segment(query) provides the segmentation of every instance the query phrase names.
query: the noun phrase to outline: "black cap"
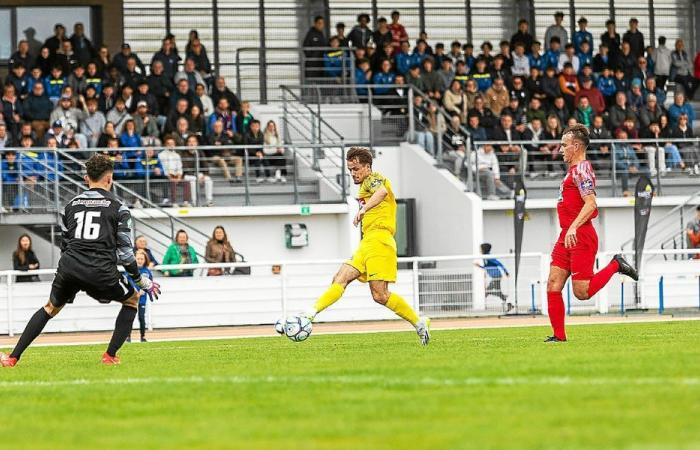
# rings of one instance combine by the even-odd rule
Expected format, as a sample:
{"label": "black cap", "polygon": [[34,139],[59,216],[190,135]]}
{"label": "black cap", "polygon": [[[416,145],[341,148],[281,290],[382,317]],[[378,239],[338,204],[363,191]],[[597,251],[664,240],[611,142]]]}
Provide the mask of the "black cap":
{"label": "black cap", "polygon": [[564,17],[564,13],[561,11],[557,11],[554,13],[554,17]]}
{"label": "black cap", "polygon": [[130,49],[130,45],[128,43],[124,42],[123,44],[122,42],[121,49]]}

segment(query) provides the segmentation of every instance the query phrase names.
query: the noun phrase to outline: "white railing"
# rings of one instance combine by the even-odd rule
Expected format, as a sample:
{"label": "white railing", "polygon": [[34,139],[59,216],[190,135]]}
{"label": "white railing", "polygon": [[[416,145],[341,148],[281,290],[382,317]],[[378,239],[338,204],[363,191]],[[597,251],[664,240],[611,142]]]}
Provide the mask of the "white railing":
{"label": "white railing", "polygon": [[[172,328],[204,326],[271,324],[280,317],[306,310],[326,288],[342,260],[319,260],[315,261],[265,261],[220,264],[160,265],[153,274],[163,287],[162,298],[149,304],[149,328]],[[504,314],[547,314],[546,282],[550,255],[542,253],[522,253],[517,292],[514,281],[514,254],[488,255],[502,261],[511,276],[500,279],[500,290],[486,272],[475,265],[483,259],[483,255],[470,255],[400,258],[398,276],[392,290],[403,296],[421,313],[434,317],[478,316]],[[679,307],[700,307],[700,260],[662,261],[653,256],[667,254],[699,254],[700,250],[647,250],[642,275],[638,284],[616,275],[610,284],[592,299],[585,301],[575,300],[568,283],[563,292],[569,314],[622,313],[628,308],[663,309]],[[27,272],[0,271],[0,333],[12,335],[20,332],[33,313],[48,300],[54,268]],[[119,304],[102,305],[79,293],[75,304],[66,308],[47,326],[47,331],[91,331],[112,329]],[[395,318],[392,312],[373,303],[367,287],[354,282],[348,287],[342,300],[318,316],[320,321],[386,320]],[[233,269],[237,267],[251,267],[250,275],[206,277],[207,268]],[[17,275],[40,275],[47,279],[34,283],[16,283]],[[163,270],[193,270],[193,277],[172,277],[163,275]],[[597,270],[608,262],[611,254],[601,253]]]}

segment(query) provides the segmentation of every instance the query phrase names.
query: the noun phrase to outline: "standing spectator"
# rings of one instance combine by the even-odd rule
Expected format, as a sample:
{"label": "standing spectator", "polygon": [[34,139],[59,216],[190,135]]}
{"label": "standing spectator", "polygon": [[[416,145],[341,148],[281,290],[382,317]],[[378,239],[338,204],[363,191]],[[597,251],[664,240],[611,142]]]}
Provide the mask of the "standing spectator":
{"label": "standing spectator", "polygon": [[372,30],[368,26],[371,17],[366,13],[362,13],[357,16],[358,25],[354,26],[349,35],[348,38],[352,47],[359,48],[366,48],[372,37]]}
{"label": "standing spectator", "polygon": [[157,260],[148,246],[148,243],[146,237],[142,235],[140,235],[135,238],[134,245],[134,253],[141,251],[147,255],[148,259],[148,268],[152,269],[159,264]]}
{"label": "standing spectator", "polygon": [[[40,268],[40,264],[35,254],[32,249],[32,242],[30,236],[26,234],[22,234],[19,238],[16,250],[13,253],[13,270],[20,271],[38,270]],[[35,282],[40,280],[38,275],[28,275],[24,276],[16,276],[16,282]]]}
{"label": "standing spectator", "polygon": [[[236,254],[229,241],[225,229],[219,225],[213,231],[211,239],[207,243],[205,255],[205,259],[207,263],[232,263],[236,262]],[[229,274],[232,272],[230,268],[209,268],[206,276],[220,276],[225,274]]]}
{"label": "standing spectator", "polygon": [[342,22],[338,22],[335,27],[336,31],[336,35],[334,36],[338,39],[340,47],[345,48],[349,47],[349,41],[348,37],[345,36],[345,24]]}
{"label": "standing spectator", "polygon": [[240,108],[240,101],[236,95],[226,86],[226,82],[224,77],[220,76],[216,78],[213,89],[212,87],[211,98],[214,105],[218,105],[221,98],[226,98],[230,107],[234,111],[238,111]]}
{"label": "standing spectator", "polygon": [[695,114],[694,109],[683,92],[677,92],[674,96],[674,103],[670,105],[668,112],[670,127],[673,128],[678,124],[679,118],[682,114],[686,114],[688,119],[688,124],[692,130]]}
{"label": "standing spectator", "polygon": [[173,42],[167,38],[162,39],[162,45],[159,51],[154,54],[151,61],[151,67],[157,61],[161,63],[163,68],[163,74],[168,78],[172,80],[178,71],[178,64],[181,59],[174,50]]}
{"label": "standing spectator", "polygon": [[236,125],[236,131],[244,135],[249,131],[249,127],[254,118],[250,110],[250,103],[247,101],[243,101],[241,104],[241,108],[235,119]]}
{"label": "standing spectator", "polygon": [[158,116],[167,116],[170,109],[170,95],[175,89],[172,79],[165,74],[162,62],[158,61],[154,61],[151,66],[151,72],[146,79],[149,87],[148,91],[155,97],[158,103]]}
{"label": "standing spectator", "polygon": [[[197,255],[193,247],[189,245],[187,232],[183,230],[178,230],[175,236],[174,242],[169,246],[163,259],[163,265],[174,265],[195,264],[199,263]],[[194,274],[192,269],[175,269],[173,270],[164,270],[162,275],[173,277],[190,277]]]}
{"label": "standing spectator", "polygon": [[672,63],[669,78],[682,86],[687,98],[692,99],[697,88],[697,83],[693,76],[693,67],[689,57],[684,48],[684,43],[682,39],[677,39],[675,45],[675,49],[672,53]]}
{"label": "standing spectator", "polygon": [[632,54],[635,59],[639,57],[644,55],[645,48],[643,35],[638,29],[638,20],[634,17],[629,20],[629,28],[622,37],[622,41],[630,44]]}
{"label": "standing spectator", "polygon": [[[691,249],[696,249],[700,250],[700,204],[696,209],[696,217],[687,224],[686,229],[688,248]],[[693,255],[688,255],[693,259],[700,259],[700,252]]]}
{"label": "standing spectator", "polygon": [[137,54],[132,52],[129,44],[124,42],[121,46],[121,52],[117,54],[113,57],[112,64],[120,73],[125,74],[127,71],[127,63],[130,58],[134,58],[138,71],[141,75],[145,75],[146,73],[145,67],[141,61]]}
{"label": "standing spectator", "polygon": [[22,117],[24,113],[22,103],[18,96],[16,95],[15,86],[12,84],[5,84],[3,91],[3,95],[0,101],[0,107],[2,107],[2,118],[7,128],[8,133],[13,137],[17,136],[19,129]]}
{"label": "standing spectator", "polygon": [[[138,312],[138,316],[140,336],[140,342],[147,342],[146,337],[146,304],[150,296],[144,291],[139,289],[130,276],[127,277],[130,283],[139,294]],[[144,251],[135,251],[135,257],[139,272],[141,276],[153,280],[153,276],[149,268],[150,262],[147,253]],[[131,338],[129,335],[126,342],[131,342]],[[151,297],[150,301],[154,301]]]}
{"label": "standing spectator", "polygon": [[561,44],[565,44],[569,42],[568,37],[568,33],[566,29],[561,25],[563,21],[564,15],[562,11],[557,11],[554,15],[555,23],[551,25],[546,29],[545,36],[545,49],[548,50],[552,38],[556,36]]}
{"label": "standing spectator", "polygon": [[[572,42],[575,48],[575,53],[584,53],[591,57],[593,56],[593,36],[590,32],[586,30],[588,23],[587,19],[584,17],[580,17],[578,21],[579,30],[576,31],[573,35]],[[582,48],[582,42],[588,42],[588,49],[584,52]]]}
{"label": "standing spectator", "polygon": [[88,147],[92,148],[96,147],[103,129],[106,123],[106,119],[103,113],[98,110],[98,103],[97,99],[93,98],[86,101],[87,105],[87,112],[80,122],[80,127],[81,133],[87,138]]}
{"label": "standing spectator", "polygon": [[286,183],[287,169],[287,163],[285,155],[285,149],[282,145],[282,141],[279,135],[276,124],[273,120],[269,120],[266,126],[264,134],[264,149],[265,157],[271,159],[271,166],[275,168],[274,180],[279,182]]}
{"label": "standing spectator", "polygon": [[323,16],[316,16],[312,26],[307,33],[301,45],[305,48],[304,53],[305,59],[304,64],[305,76],[307,80],[311,80],[323,77],[323,50],[315,50],[329,46],[324,32],[325,26],[325,21]]}
{"label": "standing spectator", "polygon": [[393,37],[392,32],[389,27],[386,18],[380,17],[377,22],[377,28],[372,35],[372,39],[375,44],[377,49],[381,49],[384,48],[385,43],[389,43],[393,45]]}
{"label": "standing spectator", "polygon": [[260,129],[260,122],[254,118],[250,123],[250,128],[244,135],[244,144],[247,146],[246,151],[250,159],[250,165],[255,171],[257,183],[261,183],[267,178],[269,182],[274,182],[274,178],[271,178],[269,170],[270,162],[265,156],[263,149],[264,145],[264,136]]}
{"label": "standing spectator", "polygon": [[400,43],[403,41],[408,41],[409,37],[406,31],[404,26],[399,22],[400,14],[398,10],[394,10],[391,14],[391,19],[392,23],[388,26],[392,36],[392,42],[395,51],[399,51]]}
{"label": "standing spectator", "polygon": [[33,67],[35,55],[30,54],[29,44],[27,40],[20,40],[18,44],[17,50],[11,55],[8,61],[8,68],[11,68],[15,66],[15,64],[20,63],[27,69]]}
{"label": "standing spectator", "polygon": [[606,21],[606,32],[601,35],[601,44],[605,44],[609,50],[609,66],[612,68],[617,67],[620,51],[621,39],[619,33],[615,32],[616,25],[614,20],[610,19]]}
{"label": "standing spectator", "polygon": [[211,178],[208,174],[209,170],[209,164],[202,151],[198,150],[199,142],[196,135],[190,135],[186,142],[187,150],[182,151],[182,156],[184,180],[188,182],[190,186],[191,200],[192,205],[199,206],[199,187],[203,187],[205,194],[205,205],[209,207],[214,205],[213,196],[213,182]]}
{"label": "standing spectator", "polygon": [[96,55],[92,42],[84,35],[84,25],[80,22],[74,23],[74,30],[73,34],[70,38],[73,50],[78,61],[81,65],[86,66],[90,60]]}
{"label": "standing spectator", "polygon": [[44,42],[44,46],[48,48],[52,56],[54,56],[60,47],[62,43],[66,38],[65,33],[65,28],[62,24],[58,23],[54,25],[54,35],[50,37]]}
{"label": "standing spectator", "polygon": [[654,73],[658,80],[658,84],[659,88],[663,89],[670,74],[672,62],[672,57],[671,50],[665,46],[666,40],[666,36],[660,36],[658,39],[659,46],[655,49],[655,58]]}
{"label": "standing spectator", "polygon": [[533,42],[533,36],[529,32],[529,22],[525,19],[520,19],[518,22],[518,31],[514,34],[512,36],[510,40],[510,47],[515,49],[517,44],[520,43],[522,44],[526,54],[530,54]]}
{"label": "standing spectator", "polygon": [[189,182],[185,182],[183,178],[183,165],[181,157],[175,150],[175,138],[171,135],[167,135],[163,138],[165,149],[160,152],[158,156],[170,185],[170,197],[163,200],[163,204],[169,204],[172,198],[172,207],[177,207],[178,197],[178,188],[182,187],[182,194],[183,203],[189,204],[190,195],[189,188]]}
{"label": "standing spectator", "polygon": [[618,56],[618,68],[624,72],[624,77],[628,82],[632,80],[634,71],[637,66],[637,62],[636,58],[632,53],[632,51],[630,43],[626,41],[623,41],[621,47],[621,52]]}

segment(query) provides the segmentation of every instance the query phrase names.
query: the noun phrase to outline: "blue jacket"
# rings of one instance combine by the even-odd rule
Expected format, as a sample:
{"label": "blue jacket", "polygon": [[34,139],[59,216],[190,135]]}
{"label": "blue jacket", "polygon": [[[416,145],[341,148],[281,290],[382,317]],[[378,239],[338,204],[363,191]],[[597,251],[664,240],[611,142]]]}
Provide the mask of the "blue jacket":
{"label": "blue jacket", "polygon": [[536,55],[530,54],[528,56],[530,68],[535,67],[536,67],[541,71],[539,72],[544,72],[546,68],[546,62],[545,58],[541,55]]}
{"label": "blue jacket", "polygon": [[[372,84],[383,85],[390,85],[394,83],[395,78],[395,74],[392,72],[387,73],[379,72],[373,75]],[[389,88],[380,88],[376,87],[378,88],[374,88],[374,93],[378,95],[385,95],[389,93]]]}
{"label": "blue jacket", "polygon": [[677,106],[674,102],[668,109],[669,121],[669,127],[674,128],[678,123],[678,119],[681,114],[685,113],[688,117],[688,127],[692,129],[695,118],[695,114],[693,108],[688,101],[681,106]]}
{"label": "blue jacket", "polygon": [[[355,68],[355,85],[364,85],[369,84],[369,80],[367,78],[367,74],[359,68]],[[368,95],[368,91],[367,88],[356,87],[356,91],[357,95],[364,96]]]}
{"label": "blue jacket", "polygon": [[657,87],[655,92],[651,92],[645,88],[641,90],[644,98],[644,103],[646,104],[647,103],[646,99],[647,99],[648,94],[652,93],[656,96],[658,105],[663,106],[666,100],[666,92],[663,90]]}
{"label": "blue jacket", "polygon": [[589,42],[589,50],[586,54],[592,58],[593,54],[593,36],[590,32],[586,31],[581,31],[579,30],[574,33],[572,41],[573,42],[576,53],[581,53],[581,44],[584,40]]}
{"label": "blue jacket", "polygon": [[343,62],[344,54],[343,50],[333,50],[324,53],[323,58],[325,74],[330,77],[338,77],[342,76],[343,66]]}
{"label": "blue jacket", "polygon": [[414,55],[401,52],[396,55],[395,60],[396,68],[398,73],[404,75],[408,72],[410,68],[414,63],[415,60]]}
{"label": "blue jacket", "polygon": [[597,81],[597,87],[600,91],[603,96],[607,97],[611,96],[615,94],[617,90],[615,83],[614,77],[607,77],[600,76]]}
{"label": "blue jacket", "polygon": [[412,55],[414,59],[413,64],[416,65],[416,64],[421,66],[422,69],[422,64],[425,59],[429,56],[431,56],[427,53],[417,53],[417,48],[415,49],[414,50],[413,55]]}
{"label": "blue jacket", "polygon": [[493,82],[493,77],[490,72],[478,73],[476,72],[472,74],[472,79],[476,80],[477,86],[479,91],[484,92],[489,88],[490,88]]}
{"label": "blue jacket", "polygon": [[472,55],[470,56],[465,56],[465,61],[466,65],[469,69],[471,72],[474,68],[476,60],[476,57]]}
{"label": "blue jacket", "polygon": [[141,147],[142,145],[141,139],[139,134],[135,133],[130,136],[124,129],[119,137],[119,143],[120,147],[124,147],[131,148]]}
{"label": "blue jacket", "polygon": [[0,165],[2,172],[2,177],[1,181],[4,183],[17,183],[19,179],[19,162],[15,161],[11,168],[7,160],[2,159]]}
{"label": "blue jacket", "polygon": [[144,179],[146,178],[146,173],[148,172],[150,178],[155,178],[156,176],[153,172],[155,168],[159,168],[161,172],[162,177],[164,173],[164,169],[159,159],[156,154],[150,159],[143,155],[137,158],[134,164],[134,171],[137,178]]}
{"label": "blue jacket", "polygon": [[593,59],[591,55],[578,52],[577,56],[579,60],[579,73],[581,73],[583,68],[585,64],[589,64],[592,68],[593,60]]}
{"label": "blue jacket", "polygon": [[44,82],[45,91],[49,98],[56,99],[60,97],[63,89],[67,84],[66,77],[55,79],[50,75],[45,77]]}
{"label": "blue jacket", "polygon": [[509,275],[508,271],[502,263],[497,259],[493,258],[484,259],[484,265],[479,267],[486,270],[487,274],[494,279],[500,279],[503,274]]}
{"label": "blue jacket", "polygon": [[225,117],[219,112],[215,112],[210,115],[208,120],[207,129],[208,133],[212,133],[214,124],[217,120],[221,120],[223,124],[223,133],[229,130],[234,133],[238,132],[237,128],[236,119],[236,114],[234,113],[227,117]]}
{"label": "blue jacket", "polygon": [[558,72],[559,57],[561,53],[560,51],[556,51],[549,49],[544,53],[543,57],[545,61],[545,68],[550,67],[554,67]]}
{"label": "blue jacket", "polygon": [[131,178],[132,175],[131,166],[128,155],[122,153],[122,157],[121,161],[117,161],[116,157],[110,154],[110,158],[114,165],[114,177],[117,179],[122,179]]}
{"label": "blue jacket", "polygon": [[39,79],[34,78],[30,75],[29,77],[28,75],[27,89],[30,94],[33,90],[33,86],[38,83],[44,84],[44,79],[43,77],[37,78]]}
{"label": "blue jacket", "polygon": [[[144,277],[148,278],[153,281],[153,276],[151,271],[146,267],[139,267],[139,272],[143,278]],[[139,305],[146,305],[148,298],[148,294],[145,293],[139,297]],[[141,289],[137,286],[131,276],[127,275],[129,283],[135,288],[137,292]]]}
{"label": "blue jacket", "polygon": [[39,178],[43,178],[49,181],[54,181],[56,178],[56,174],[55,169],[57,168],[59,173],[63,171],[63,165],[59,160],[56,164],[55,154],[52,152],[42,152],[26,151],[21,153],[19,159],[19,163],[21,167],[21,172],[23,176],[28,177],[34,176]]}

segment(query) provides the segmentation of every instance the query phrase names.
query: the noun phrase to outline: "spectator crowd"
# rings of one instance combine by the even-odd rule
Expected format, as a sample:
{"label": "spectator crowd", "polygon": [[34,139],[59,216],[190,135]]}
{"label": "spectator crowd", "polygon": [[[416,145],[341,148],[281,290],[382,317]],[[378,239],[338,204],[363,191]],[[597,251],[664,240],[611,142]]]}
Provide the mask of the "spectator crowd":
{"label": "spectator crowd", "polygon": [[[694,111],[690,103],[700,82],[700,52],[691,58],[681,38],[667,44],[667,38],[661,35],[656,46],[645,40],[636,18],[629,19],[627,31],[620,33],[614,20],[607,20],[605,33],[595,37],[587,30],[588,22],[585,17],[578,18],[578,30],[571,36],[564,26],[564,13],[556,12],[541,41],[532,34],[527,19],[520,20],[512,37],[497,44],[497,50],[490,41],[482,42],[476,50],[472,42],[437,43],[432,48],[424,31],[412,42],[400,20],[400,11],[392,11],[390,22],[380,16],[374,31],[369,27],[370,17],[364,13],[358,15],[357,23],[346,36],[344,23],[336,24],[336,34],[326,40],[323,17],[317,17],[305,41],[307,47],[333,47],[321,56],[325,78],[338,79],[349,58],[356,63],[351,74],[359,99],[366,101],[370,84],[377,105],[405,105],[408,97],[404,85],[413,85],[425,95],[414,96],[415,132],[410,138],[435,155],[438,136],[442,136],[443,155],[455,163],[453,168],[459,176],[467,163],[478,173],[487,195],[493,198],[508,196],[516,176],[544,177],[554,175],[563,168],[557,145],[542,141],[559,140],[565,126],[580,122],[590,128],[593,139],[629,139],[628,143],[595,144],[590,147],[590,157],[598,171],[611,170],[613,152],[625,195],[629,195],[628,177],[639,172],[700,174],[700,151],[695,143],[670,141],[674,139],[693,138]],[[635,143],[635,139],[656,139],[659,144]],[[478,144],[487,140],[505,142],[496,146]],[[307,49],[307,55],[319,62],[319,55]],[[437,108],[443,108],[449,117],[445,119]],[[517,145],[509,141],[529,141]],[[350,47],[345,51],[334,50],[341,47]]]}
{"label": "spectator crowd", "polygon": [[[22,40],[9,60],[9,73],[3,84],[0,106],[0,148],[58,148],[79,159],[88,158],[90,148],[110,148],[109,154],[115,163],[117,180],[138,180],[147,177],[171,185],[163,189],[163,203],[174,203],[177,199],[186,204],[194,202],[194,186],[197,182],[205,194],[207,206],[212,204],[211,181],[207,175],[210,165],[220,167],[225,178],[234,184],[242,181],[244,157],[247,151],[258,182],[285,182],[284,151],[274,122],[263,128],[251,112],[251,103],[239,99],[229,88],[224,77],[217,76],[196,30],[192,30],[183,52],[179,49],[174,34],[165,35],[159,50],[144,61],[125,41],[117,54],[111,56],[107,46],[94,45],[84,33],[84,25],[76,22],[69,37],[63,24],[55,24],[54,35],[46,40],[36,55],[29,52],[29,42]],[[46,164],[52,162],[53,152],[28,151],[20,154],[2,152],[3,183],[31,183],[48,178]],[[221,150],[196,151],[198,146],[221,146]],[[61,158],[59,169],[71,166],[71,159]],[[233,145],[250,146],[243,149],[224,148]],[[194,156],[202,158],[197,172]],[[155,148],[162,145],[170,148],[156,153]],[[10,199],[10,204],[21,204],[23,199]],[[186,146],[193,148],[187,151],[173,148]]]}

